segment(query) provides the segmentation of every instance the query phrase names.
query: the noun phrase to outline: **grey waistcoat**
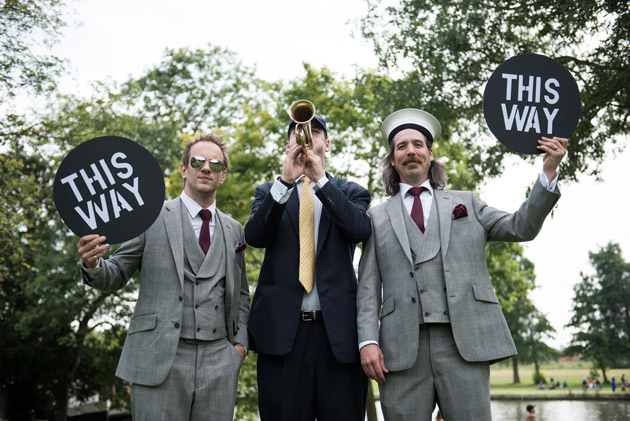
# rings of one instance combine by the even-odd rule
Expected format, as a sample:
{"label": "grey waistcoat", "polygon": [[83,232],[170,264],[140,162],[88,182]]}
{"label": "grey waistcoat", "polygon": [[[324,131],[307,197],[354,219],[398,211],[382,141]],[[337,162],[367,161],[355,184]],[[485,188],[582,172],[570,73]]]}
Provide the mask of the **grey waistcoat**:
{"label": "grey waistcoat", "polygon": [[185,262],[184,267],[184,304],[183,311],[181,337],[186,339],[209,340],[227,338],[225,308],[225,278],[226,274],[225,261],[225,249],[223,229],[218,219],[207,256],[203,254],[193,229],[186,209],[182,205],[182,221]]}
{"label": "grey waistcoat", "polygon": [[424,234],[420,230],[407,212],[403,212],[412,255],[414,259],[414,272],[418,295],[420,299],[419,312],[420,323],[450,323],[443,270],[443,264],[440,249],[440,235],[438,213],[434,197],[432,201],[432,207]]}

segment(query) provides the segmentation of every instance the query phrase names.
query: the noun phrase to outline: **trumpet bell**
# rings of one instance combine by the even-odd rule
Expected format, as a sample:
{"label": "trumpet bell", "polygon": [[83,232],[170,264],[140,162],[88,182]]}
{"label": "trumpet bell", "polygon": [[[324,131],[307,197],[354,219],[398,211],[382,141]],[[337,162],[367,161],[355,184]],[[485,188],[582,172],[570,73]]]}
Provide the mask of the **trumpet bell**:
{"label": "trumpet bell", "polygon": [[296,141],[302,148],[305,154],[308,149],[312,149],[313,145],[311,127],[311,120],[316,116],[316,109],[312,102],[302,99],[294,102],[289,108],[288,113],[290,117],[296,124],[295,129]]}

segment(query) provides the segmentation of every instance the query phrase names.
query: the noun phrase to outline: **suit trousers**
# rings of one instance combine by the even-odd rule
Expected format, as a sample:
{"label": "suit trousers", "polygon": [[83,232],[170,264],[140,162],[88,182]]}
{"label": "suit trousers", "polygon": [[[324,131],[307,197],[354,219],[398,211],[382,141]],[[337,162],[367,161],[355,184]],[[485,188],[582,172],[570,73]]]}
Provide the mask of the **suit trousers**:
{"label": "suit trousers", "polygon": [[164,382],[157,386],[132,385],[131,390],[132,413],[134,421],[212,420],[217,421],[232,421],[236,397],[238,376],[242,360],[240,353],[225,338],[214,341],[200,341],[196,343],[187,343],[180,339],[173,365]]}
{"label": "suit trousers", "polygon": [[367,379],[359,363],[342,364],[337,362],[332,352],[323,321],[303,322],[299,322],[293,349],[285,356],[275,356],[259,354],[257,366],[259,394],[259,410],[262,421],[354,421],[364,421],[367,393]]}
{"label": "suit trousers", "polygon": [[419,328],[418,356],[414,366],[406,370],[389,372],[386,376],[386,381],[380,385],[381,406],[386,421],[430,421],[436,404],[438,404],[445,420],[465,421],[470,420],[486,421],[491,420],[489,375],[489,362],[467,362],[461,356],[455,343],[450,324],[441,322],[440,324],[422,324]]}

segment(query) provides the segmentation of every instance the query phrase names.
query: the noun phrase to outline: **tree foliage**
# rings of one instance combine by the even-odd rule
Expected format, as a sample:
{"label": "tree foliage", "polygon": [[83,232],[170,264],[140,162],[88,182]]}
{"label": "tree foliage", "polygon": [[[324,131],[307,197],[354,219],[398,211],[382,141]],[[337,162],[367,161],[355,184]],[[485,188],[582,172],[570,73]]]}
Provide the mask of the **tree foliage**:
{"label": "tree foliage", "polygon": [[595,366],[601,371],[605,382],[607,382],[606,369],[621,364],[628,364],[630,352],[630,264],[623,259],[619,244],[609,243],[596,252],[589,253],[590,262],[595,271],[594,275],[581,274],[583,280],[574,287],[573,310],[574,314],[567,326],[579,330],[574,334],[570,347],[565,351],[569,353],[579,352],[593,361]]}
{"label": "tree foliage", "polygon": [[[451,140],[454,133],[474,152],[473,167],[478,178],[500,174],[505,155],[514,154],[500,143],[487,141],[488,135],[483,118],[483,87],[496,67],[512,56],[526,52],[543,54],[553,57],[569,69],[576,79],[581,90],[582,113],[579,125],[571,140],[568,156],[563,166],[562,176],[574,180],[583,172],[599,173],[599,166],[606,154],[602,139],[620,148],[626,145],[620,141],[630,132],[630,7],[628,0],[613,2],[594,0],[584,2],[543,0],[527,1],[450,1],[402,0],[389,7],[381,7],[378,0],[368,0],[369,11],[361,21],[362,36],[372,41],[384,71],[401,74],[395,94],[406,106],[421,107],[435,114],[446,128],[446,138]],[[385,102],[385,113],[391,108]]]}
{"label": "tree foliage", "polygon": [[518,356],[512,360],[513,368],[513,383],[519,383],[518,362],[529,363],[534,363],[536,372],[539,373],[539,364],[558,355],[557,352],[543,342],[552,337],[552,333],[555,331],[547,319],[535,306],[529,298],[529,293],[536,287],[535,282],[534,266],[532,262],[523,256],[523,246],[517,243],[497,242],[492,242],[487,245],[486,252],[489,272],[490,276],[517,350]]}
{"label": "tree foliage", "polygon": [[36,46],[41,45],[49,46],[57,41],[59,30],[65,25],[61,17],[65,9],[64,0],[37,1],[27,0],[7,0],[0,5],[0,69],[0,100],[12,97],[22,90],[40,93],[54,89],[56,85],[55,80],[62,68],[62,62],[56,57],[44,54],[38,54],[34,52]]}

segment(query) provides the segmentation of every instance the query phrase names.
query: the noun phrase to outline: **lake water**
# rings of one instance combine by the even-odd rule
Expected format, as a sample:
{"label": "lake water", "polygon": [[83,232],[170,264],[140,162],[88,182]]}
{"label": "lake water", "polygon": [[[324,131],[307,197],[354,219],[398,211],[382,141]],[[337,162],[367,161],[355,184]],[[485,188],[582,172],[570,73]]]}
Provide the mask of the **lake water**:
{"label": "lake water", "polygon": [[494,421],[522,421],[526,414],[526,405],[531,403],[536,407],[536,421],[576,421],[580,420],[599,421],[626,421],[630,420],[630,401],[570,401],[566,400],[558,401],[498,401],[492,400],[491,405],[492,413]]}
{"label": "lake water", "polygon": [[[491,406],[493,421],[523,421],[526,414],[526,406],[531,403],[536,407],[536,421],[626,421],[630,420],[630,401],[569,401],[565,400],[553,401],[539,401],[503,400],[499,401],[493,400]],[[377,400],[377,408],[379,421],[383,419],[379,403]]]}

